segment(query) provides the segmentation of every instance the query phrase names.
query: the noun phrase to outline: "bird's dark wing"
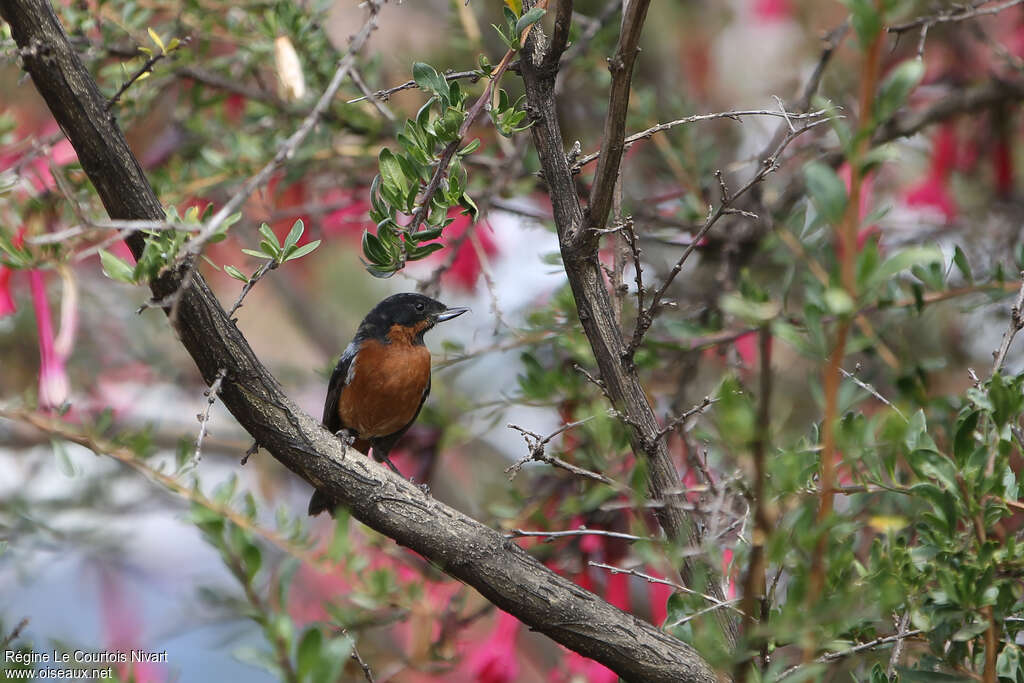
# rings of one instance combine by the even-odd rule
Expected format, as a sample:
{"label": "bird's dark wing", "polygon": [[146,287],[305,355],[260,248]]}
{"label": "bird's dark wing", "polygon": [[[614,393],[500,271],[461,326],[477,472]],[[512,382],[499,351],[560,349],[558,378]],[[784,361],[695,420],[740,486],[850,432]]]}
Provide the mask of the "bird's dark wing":
{"label": "bird's dark wing", "polygon": [[410,421],[400,429],[393,433],[388,435],[371,441],[373,449],[373,455],[376,460],[381,461],[386,459],[390,451],[410,427],[416,420],[431,390],[431,381],[429,377],[427,383],[422,395],[420,403],[415,413]]}
{"label": "bird's dark wing", "polygon": [[345,350],[342,354],[332,373],[329,383],[322,420],[324,427],[334,434],[346,426],[341,423],[338,411],[340,397],[343,389],[350,379],[350,372],[358,350],[358,344],[354,340]]}

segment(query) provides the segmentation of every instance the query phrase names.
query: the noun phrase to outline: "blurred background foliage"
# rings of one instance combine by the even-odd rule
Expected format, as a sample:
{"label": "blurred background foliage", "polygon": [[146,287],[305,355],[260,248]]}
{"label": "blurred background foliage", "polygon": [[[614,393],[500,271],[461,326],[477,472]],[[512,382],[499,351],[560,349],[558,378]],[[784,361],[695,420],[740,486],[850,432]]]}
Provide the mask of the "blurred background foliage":
{"label": "blurred background foliage", "polygon": [[[300,405],[318,416],[331,365],[371,305],[390,292],[421,289],[474,311],[432,334],[434,393],[393,459],[438,498],[515,536],[549,567],[691,643],[719,670],[772,680],[1024,680],[1021,646],[1020,353],[1014,346],[992,367],[1024,269],[1021,192],[1024,8],[1015,3],[734,0],[722,3],[654,3],[645,27],[627,124],[630,133],[695,114],[753,109],[770,113],[678,124],[631,145],[624,158],[615,221],[600,253],[627,340],[636,316],[635,262],[651,289],[693,248],[635,358],[651,404],[663,420],[686,500],[705,537],[700,548],[675,547],[657,530],[643,464],[630,450],[629,428],[589,378],[595,363],[567,286],[515,64],[493,85],[522,7],[492,2],[384,3],[375,32],[316,129],[205,250],[202,271],[227,306],[270,256],[278,261],[237,309],[238,327]],[[115,680],[359,680],[363,662],[379,681],[615,681],[610,671],[550,643],[410,553],[347,519],[307,519],[308,489],[263,452],[239,467],[250,441],[204,386],[161,313],[146,307],[145,281],[187,238],[187,232],[153,232],[154,262],[137,267],[109,224],[68,142],[19,68],[17,49],[5,25],[0,30],[0,436],[0,573],[7,588],[0,615],[5,648],[40,651],[167,650],[168,663],[115,667]],[[348,1],[85,0],[55,3],[62,20],[174,222],[193,230],[267,163],[308,115],[366,14]],[[598,149],[622,3],[580,0],[558,84],[559,112],[573,163]],[[740,608],[745,575],[758,566],[767,590],[739,648],[726,647],[706,610]],[[710,209],[751,179],[805,109],[823,123],[789,143],[772,172],[699,239]],[[728,605],[677,589],[679,558],[696,552],[722,571]],[[444,148],[457,142],[450,183],[421,212],[429,237],[407,228]],[[849,328],[832,410],[823,381],[842,326]],[[545,443],[545,453],[589,472],[583,476],[529,459],[529,445],[569,425]],[[834,459],[835,509],[823,518],[823,452]],[[866,117],[858,99],[875,42],[879,69]],[[584,196],[594,167],[581,164],[576,182]],[[465,121],[478,101],[491,115]]]}

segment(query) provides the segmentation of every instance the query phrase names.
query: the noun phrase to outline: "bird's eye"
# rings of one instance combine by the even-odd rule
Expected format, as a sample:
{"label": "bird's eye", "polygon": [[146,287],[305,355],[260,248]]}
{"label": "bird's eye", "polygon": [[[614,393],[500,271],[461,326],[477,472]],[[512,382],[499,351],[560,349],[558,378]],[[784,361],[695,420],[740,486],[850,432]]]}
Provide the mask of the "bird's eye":
{"label": "bird's eye", "polygon": [[422,312],[424,309],[424,304],[421,302],[415,303],[415,307],[417,311]]}

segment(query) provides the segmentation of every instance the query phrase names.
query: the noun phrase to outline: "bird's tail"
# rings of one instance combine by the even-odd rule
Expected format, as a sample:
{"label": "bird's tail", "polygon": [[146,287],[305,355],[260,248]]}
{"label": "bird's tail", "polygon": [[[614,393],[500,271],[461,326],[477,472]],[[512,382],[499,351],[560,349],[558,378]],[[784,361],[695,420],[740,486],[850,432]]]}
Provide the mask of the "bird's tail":
{"label": "bird's tail", "polygon": [[335,506],[329,498],[321,490],[316,490],[310,500],[307,513],[311,516],[316,516],[325,511],[329,511],[333,518]]}

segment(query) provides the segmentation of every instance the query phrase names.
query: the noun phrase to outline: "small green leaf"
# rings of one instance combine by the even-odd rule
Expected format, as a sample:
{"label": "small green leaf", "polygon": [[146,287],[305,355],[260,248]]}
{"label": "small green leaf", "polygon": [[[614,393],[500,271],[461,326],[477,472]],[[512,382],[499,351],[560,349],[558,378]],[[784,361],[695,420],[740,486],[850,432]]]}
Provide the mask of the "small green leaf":
{"label": "small green leaf", "polygon": [[321,240],[315,240],[297,248],[288,255],[284,261],[288,261],[300,258],[312,252],[321,244]]}
{"label": "small green leaf", "polygon": [[287,251],[297,244],[298,241],[301,237],[304,231],[304,224],[302,219],[297,219],[293,225],[284,242],[283,249]]}
{"label": "small green leaf", "polygon": [[522,36],[523,31],[541,19],[547,11],[543,8],[539,7],[534,7],[522,15],[516,23],[515,32],[516,36]]}
{"label": "small green leaf", "polygon": [[412,71],[414,80],[421,89],[438,97],[442,102],[445,108],[450,104],[450,91],[446,78],[440,74],[429,64],[422,62],[414,63]]}
{"label": "small green leaf", "polygon": [[905,61],[895,68],[887,79],[882,84],[875,102],[875,113],[876,121],[880,123],[890,118],[906,101],[911,91],[917,86],[924,74],[925,68],[922,60],[914,58]]}
{"label": "small green leaf", "polygon": [[159,35],[151,27],[147,29],[149,35],[151,39],[158,47],[160,49],[161,53],[166,52],[165,46]]}
{"label": "small green leaf", "polygon": [[106,251],[101,249],[99,252],[103,271],[106,276],[116,281],[128,283],[134,283],[134,268],[121,259]]}
{"label": "small green leaf", "polygon": [[[383,148],[380,153],[378,159],[380,172],[382,180],[382,192],[391,199],[404,198],[408,191],[409,186],[401,165],[389,148]],[[395,204],[401,204],[402,202],[391,201]]]}
{"label": "small green leaf", "polygon": [[964,252],[959,246],[955,246],[953,261],[964,277],[968,282],[973,283],[973,278],[971,269],[967,258]]}
{"label": "small green leaf", "polygon": [[831,167],[820,162],[810,162],[804,168],[805,180],[812,200],[818,211],[829,224],[836,225],[841,221],[848,201],[846,188],[843,182]]}
{"label": "small green leaf", "polygon": [[241,251],[245,254],[262,260],[267,258],[267,255],[263,252],[245,248],[244,247]]}
{"label": "small green leaf", "polygon": [[481,143],[480,138],[476,138],[456,153],[461,157],[469,154],[473,152],[480,147]]}
{"label": "small green leaf", "polygon": [[225,265],[223,269],[227,274],[233,278],[238,280],[244,283],[248,283],[249,278],[237,268],[231,265]]}
{"label": "small green leaf", "polygon": [[838,315],[847,315],[853,312],[855,307],[853,299],[850,296],[843,288],[831,287],[824,292],[824,300],[831,313]]}
{"label": "small green leaf", "polygon": [[267,223],[262,223],[258,231],[265,237],[266,241],[270,243],[277,248],[275,251],[280,249],[280,244],[275,233],[274,232]]}
{"label": "small green leaf", "polygon": [[306,631],[299,643],[297,654],[297,670],[298,680],[307,680],[308,676],[313,670],[320,657],[323,639],[319,628],[313,626]]}

